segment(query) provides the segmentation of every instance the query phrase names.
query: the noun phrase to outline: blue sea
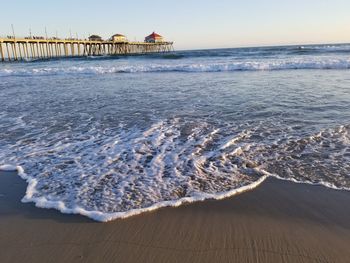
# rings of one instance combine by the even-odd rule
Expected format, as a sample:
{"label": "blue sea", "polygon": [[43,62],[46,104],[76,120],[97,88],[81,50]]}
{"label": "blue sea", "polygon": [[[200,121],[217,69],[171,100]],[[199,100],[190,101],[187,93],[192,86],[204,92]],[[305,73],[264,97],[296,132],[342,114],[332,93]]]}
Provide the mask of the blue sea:
{"label": "blue sea", "polygon": [[99,221],[106,221],[126,217],[166,206],[176,206],[190,202],[208,199],[220,199],[257,187],[269,176],[301,183],[318,184],[343,191],[350,191],[350,45],[313,45],[185,51],[157,54],[111,57],[70,58],[0,64],[0,170],[18,169],[19,175],[29,184],[23,196],[23,202],[34,202],[38,207],[55,208],[64,213],[78,213]]}

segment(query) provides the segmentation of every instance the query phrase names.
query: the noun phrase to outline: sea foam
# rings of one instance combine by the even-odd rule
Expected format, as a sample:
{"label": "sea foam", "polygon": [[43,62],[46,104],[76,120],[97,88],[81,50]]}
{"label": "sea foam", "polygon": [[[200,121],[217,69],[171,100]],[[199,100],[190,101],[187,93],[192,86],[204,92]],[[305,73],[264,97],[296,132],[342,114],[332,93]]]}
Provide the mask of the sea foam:
{"label": "sea foam", "polygon": [[140,63],[120,64],[117,62],[107,66],[79,66],[57,67],[44,67],[46,66],[31,68],[10,68],[0,69],[0,76],[28,76],[57,75],[86,74],[90,75],[124,73],[146,73],[187,72],[191,73],[208,72],[224,72],[247,71],[264,71],[310,69],[350,69],[350,59],[342,58],[329,58],[331,57],[322,58],[312,57],[314,58],[272,59],[247,61],[243,60],[239,61],[223,62],[198,62],[194,61],[183,63]]}
{"label": "sea foam", "polygon": [[0,165],[0,171],[16,171],[16,172],[18,171],[18,167],[16,165],[4,164],[2,165]]}
{"label": "sea foam", "polygon": [[[105,222],[118,218],[123,218],[167,206],[178,206],[185,203],[210,199],[222,199],[257,187],[269,176],[298,182],[324,185],[336,189],[350,190],[350,181],[346,172],[349,168],[349,159],[345,153],[349,152],[349,126],[343,126],[325,130],[306,138],[289,140],[283,143],[264,144],[264,138],[280,133],[282,139],[285,132],[283,127],[273,123],[261,125],[219,126],[208,123],[189,121],[177,118],[155,123],[146,130],[133,129],[120,131],[114,135],[101,133],[95,129],[81,135],[64,133],[29,144],[19,141],[15,147],[20,154],[8,159],[13,164],[16,160],[21,166],[16,167],[21,177],[29,183],[22,202],[33,202],[40,208],[54,208],[64,213],[82,214],[96,220]],[[322,156],[322,164],[317,163],[318,167],[312,171],[307,169],[318,161],[326,148],[328,156]],[[321,176],[331,173],[333,177]]]}

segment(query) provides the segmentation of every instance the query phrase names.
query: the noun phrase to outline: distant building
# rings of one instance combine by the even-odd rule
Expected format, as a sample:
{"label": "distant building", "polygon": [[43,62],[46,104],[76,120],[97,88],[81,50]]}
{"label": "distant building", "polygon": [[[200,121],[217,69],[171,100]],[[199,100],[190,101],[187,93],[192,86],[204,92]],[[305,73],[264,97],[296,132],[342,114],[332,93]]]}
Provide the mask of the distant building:
{"label": "distant building", "polygon": [[118,42],[116,43],[120,42],[118,43],[122,42],[125,43],[123,42],[128,42],[127,38],[125,38],[127,37],[121,34],[116,34],[112,36],[110,40],[114,42]]}
{"label": "distant building", "polygon": [[89,41],[102,41],[102,38],[100,36],[96,35],[92,35],[90,36],[89,37]]}
{"label": "distant building", "polygon": [[154,32],[145,38],[145,42],[149,43],[153,43],[162,42],[164,41],[164,38],[160,35]]}

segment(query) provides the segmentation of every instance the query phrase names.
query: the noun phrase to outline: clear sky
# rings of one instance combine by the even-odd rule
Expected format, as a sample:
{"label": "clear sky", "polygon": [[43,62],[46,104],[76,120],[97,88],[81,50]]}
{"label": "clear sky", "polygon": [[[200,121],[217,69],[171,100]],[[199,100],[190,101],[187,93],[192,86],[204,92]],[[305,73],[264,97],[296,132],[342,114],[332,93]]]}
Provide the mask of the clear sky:
{"label": "clear sky", "polygon": [[1,0],[0,35],[6,35],[11,34],[11,24],[14,25],[16,35],[29,35],[29,27],[33,34],[45,36],[45,25],[49,36],[54,36],[57,30],[59,37],[69,37],[71,31],[73,36],[86,37],[90,34],[98,34],[105,38],[115,33],[125,34],[131,40],[143,40],[144,36],[155,30],[169,40],[175,41],[175,49],[192,49],[249,46],[319,43],[350,43],[350,0],[202,0],[93,0]]}

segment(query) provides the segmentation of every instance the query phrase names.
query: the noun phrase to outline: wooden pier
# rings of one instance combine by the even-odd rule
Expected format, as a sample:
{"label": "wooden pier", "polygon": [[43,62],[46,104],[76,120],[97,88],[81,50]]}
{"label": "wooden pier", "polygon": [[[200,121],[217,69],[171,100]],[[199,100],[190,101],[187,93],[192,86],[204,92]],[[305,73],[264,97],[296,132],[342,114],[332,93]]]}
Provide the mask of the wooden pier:
{"label": "wooden pier", "polygon": [[61,57],[93,56],[108,55],[118,55],[137,54],[169,52],[173,50],[173,42],[158,42],[154,43],[140,42],[124,42],[102,41],[98,41],[67,39],[45,39],[23,38],[16,38],[11,37],[7,38],[0,38],[0,61],[15,61],[37,59],[47,59]]}

